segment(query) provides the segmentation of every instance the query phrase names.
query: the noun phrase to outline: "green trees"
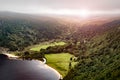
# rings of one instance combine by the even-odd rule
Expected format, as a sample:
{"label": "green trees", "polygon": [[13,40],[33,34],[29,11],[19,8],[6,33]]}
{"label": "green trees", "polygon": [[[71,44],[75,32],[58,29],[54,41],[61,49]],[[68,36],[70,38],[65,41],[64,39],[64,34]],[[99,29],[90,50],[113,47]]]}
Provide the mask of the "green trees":
{"label": "green trees", "polygon": [[108,31],[104,33],[103,34],[93,38],[90,43],[87,43],[86,46],[88,47],[86,52],[89,52],[89,54],[85,53],[84,57],[83,58],[81,54],[80,53],[78,60],[79,58],[79,63],[72,69],[70,71],[67,75],[63,80],[118,80],[120,79],[119,75],[120,76],[120,47],[119,48],[120,40],[120,30],[117,29],[117,27],[113,27],[115,28],[112,28]]}
{"label": "green trees", "polygon": [[20,57],[24,60],[33,60],[31,59],[43,60],[44,57],[45,59],[44,53],[39,52],[35,51],[26,51],[22,53],[20,53],[22,54],[18,56],[22,56]]}
{"label": "green trees", "polygon": [[7,48],[9,48],[11,51],[22,50],[24,49],[24,47],[30,46],[30,45],[38,43],[41,41],[50,40],[57,38],[59,36],[61,36],[62,32],[62,27],[59,27],[57,25],[61,25],[61,26],[63,25],[59,23],[56,25],[56,23],[52,23],[51,20],[49,23],[45,23],[45,21],[38,22],[34,22],[30,20],[26,20],[12,19],[10,17],[10,20],[8,19],[9,20],[5,19],[1,19],[0,17],[0,46]]}

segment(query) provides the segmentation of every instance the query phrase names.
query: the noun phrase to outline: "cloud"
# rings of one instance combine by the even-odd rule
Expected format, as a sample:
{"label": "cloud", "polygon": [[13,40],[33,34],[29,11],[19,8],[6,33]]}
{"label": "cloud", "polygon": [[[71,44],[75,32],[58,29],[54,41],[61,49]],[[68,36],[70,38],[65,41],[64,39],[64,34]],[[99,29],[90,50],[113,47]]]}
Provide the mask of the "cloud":
{"label": "cloud", "polygon": [[107,11],[105,10],[109,11],[120,10],[120,0],[0,0],[0,10],[9,11],[23,12],[28,13],[37,13],[42,11],[47,12],[47,10],[50,11],[55,10],[57,11],[63,9],[73,9],[71,10],[78,9],[89,9],[95,11],[97,10],[102,11]]}

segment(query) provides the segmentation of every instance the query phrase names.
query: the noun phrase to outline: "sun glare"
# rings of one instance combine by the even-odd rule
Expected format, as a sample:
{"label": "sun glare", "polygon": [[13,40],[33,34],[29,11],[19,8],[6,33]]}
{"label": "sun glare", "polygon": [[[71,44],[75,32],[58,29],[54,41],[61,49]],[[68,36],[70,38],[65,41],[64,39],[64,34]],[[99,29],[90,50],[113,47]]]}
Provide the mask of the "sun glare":
{"label": "sun glare", "polygon": [[79,9],[75,10],[67,9],[62,9],[60,10],[42,10],[39,12],[43,13],[54,14],[58,15],[62,15],[75,16],[86,18],[90,16],[90,11],[86,9]]}
{"label": "sun glare", "polygon": [[82,17],[89,17],[90,13],[88,10],[82,9],[84,10],[80,10],[79,15]]}
{"label": "sun glare", "polygon": [[90,12],[89,11],[85,9],[80,9],[82,10],[63,10],[57,11],[57,14],[67,15],[78,16],[85,18],[89,17],[90,16]]}

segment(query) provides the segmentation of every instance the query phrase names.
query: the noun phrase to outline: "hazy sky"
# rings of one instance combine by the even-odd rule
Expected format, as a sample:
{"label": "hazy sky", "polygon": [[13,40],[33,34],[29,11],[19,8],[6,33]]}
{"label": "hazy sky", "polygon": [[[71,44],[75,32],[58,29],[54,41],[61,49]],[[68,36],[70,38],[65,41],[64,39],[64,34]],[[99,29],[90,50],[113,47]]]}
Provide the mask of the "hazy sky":
{"label": "hazy sky", "polygon": [[92,11],[90,12],[94,11],[110,13],[120,13],[120,0],[0,0],[0,10],[3,11],[13,11],[17,12],[32,13],[48,13],[54,11],[52,12],[57,12],[57,11],[59,12],[63,10],[77,10],[86,9]]}

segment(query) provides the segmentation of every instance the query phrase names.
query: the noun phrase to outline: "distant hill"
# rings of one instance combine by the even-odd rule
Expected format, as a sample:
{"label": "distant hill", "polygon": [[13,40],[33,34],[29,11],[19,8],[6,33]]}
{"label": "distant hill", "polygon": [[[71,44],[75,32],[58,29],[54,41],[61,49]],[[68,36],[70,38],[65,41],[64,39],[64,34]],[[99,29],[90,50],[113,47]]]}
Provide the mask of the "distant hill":
{"label": "distant hill", "polygon": [[0,12],[0,46],[3,47],[8,48],[11,50],[23,50],[25,46],[26,47],[33,44],[36,44],[43,41],[55,39],[69,40],[80,41],[84,40],[85,38],[89,40],[93,37],[107,30],[111,26],[119,25],[120,20],[118,19],[120,18],[107,18],[107,16],[104,20],[102,17],[93,18],[85,20],[80,19],[80,18],[64,16],[45,15],[31,14],[25,14],[9,12]]}

